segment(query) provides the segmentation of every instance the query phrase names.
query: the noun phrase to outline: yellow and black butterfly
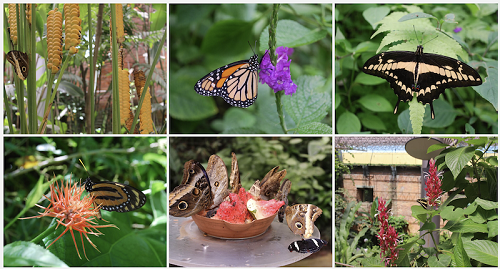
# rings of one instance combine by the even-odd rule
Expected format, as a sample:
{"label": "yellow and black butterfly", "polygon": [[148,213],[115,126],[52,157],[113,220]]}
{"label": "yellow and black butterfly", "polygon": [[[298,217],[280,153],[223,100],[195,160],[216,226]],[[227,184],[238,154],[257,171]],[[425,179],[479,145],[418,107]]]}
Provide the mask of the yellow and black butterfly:
{"label": "yellow and black butterfly", "polygon": [[237,61],[221,67],[211,72],[202,78],[195,84],[194,88],[197,93],[204,96],[218,96],[223,98],[228,103],[233,106],[244,108],[248,107],[253,104],[257,97],[258,81],[258,76],[259,64],[258,55],[254,53],[248,60]]}
{"label": "yellow and black butterfly", "polygon": [[418,200],[417,198],[417,202],[425,209],[427,209],[428,205],[428,203],[427,199],[423,198],[419,198]]}

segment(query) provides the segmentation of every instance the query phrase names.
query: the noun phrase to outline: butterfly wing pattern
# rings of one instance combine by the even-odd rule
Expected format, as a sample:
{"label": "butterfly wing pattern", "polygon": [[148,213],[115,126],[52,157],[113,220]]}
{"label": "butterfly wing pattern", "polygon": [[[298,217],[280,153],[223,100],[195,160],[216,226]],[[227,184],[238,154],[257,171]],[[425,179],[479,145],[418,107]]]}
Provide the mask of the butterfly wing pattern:
{"label": "butterfly wing pattern", "polygon": [[259,66],[258,55],[254,54],[249,60],[245,60],[239,61],[220,67],[206,75],[195,84],[194,88],[197,93],[204,96],[218,96],[223,98],[228,103],[233,106],[245,108],[253,104],[257,97],[258,70]]}
{"label": "butterfly wing pattern", "polygon": [[446,88],[455,87],[477,86],[482,84],[482,79],[475,69],[460,61],[446,56],[428,53],[423,53],[423,48],[420,44],[415,52],[403,51],[397,51],[385,52],[374,56],[365,63],[362,70],[368,74],[380,77],[387,80],[398,97],[398,101],[394,110],[394,114],[397,113],[398,107],[400,101],[411,101],[413,97],[413,92],[417,93],[417,100],[425,105],[430,104],[432,120],[435,116],[432,103]]}
{"label": "butterfly wing pattern", "polygon": [[27,78],[28,74],[29,66],[29,61],[28,56],[25,52],[17,51],[14,50],[9,52],[6,55],[6,59],[14,66],[15,70],[16,73],[21,80],[25,80]]}
{"label": "butterfly wing pattern", "polygon": [[128,212],[142,207],[146,202],[146,196],[139,190],[128,185],[116,182],[94,182],[88,177],[85,182],[85,189],[95,197],[96,204],[101,205],[103,210],[121,212]]}

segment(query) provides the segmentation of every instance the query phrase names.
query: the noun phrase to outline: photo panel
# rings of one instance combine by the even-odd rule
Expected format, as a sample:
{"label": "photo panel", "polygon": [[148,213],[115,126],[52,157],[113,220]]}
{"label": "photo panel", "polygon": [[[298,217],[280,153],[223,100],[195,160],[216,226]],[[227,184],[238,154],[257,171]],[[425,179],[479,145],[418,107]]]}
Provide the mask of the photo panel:
{"label": "photo panel", "polygon": [[4,72],[4,134],[165,134],[167,127],[166,120],[167,108],[167,23],[166,4],[77,4],[42,4],[4,4],[4,53],[6,61]]}
{"label": "photo panel", "polygon": [[289,266],[332,267],[332,223],[331,219],[332,199],[332,139],[328,137],[206,137],[170,137],[169,186],[169,241],[168,256],[170,265],[191,267],[206,266],[255,266],[262,267],[291,265]]}
{"label": "photo panel", "polygon": [[335,65],[335,133],[343,135],[360,133],[387,134],[498,134],[498,90],[497,73],[498,51],[490,47],[497,43],[498,33],[489,25],[498,25],[498,3],[492,4],[431,4],[427,5],[413,4],[409,5],[391,4],[336,4]]}
{"label": "photo panel", "polygon": [[167,239],[166,217],[167,213],[167,183],[166,179],[167,159],[167,139],[155,137],[91,137],[7,137],[3,138],[4,148],[4,209],[4,266],[20,267],[27,266],[62,267],[66,266],[129,267],[166,267]]}
{"label": "photo panel", "polygon": [[[380,136],[335,136],[335,242],[346,242],[335,246],[335,264],[359,267],[399,266],[406,267],[422,267],[453,266],[460,263],[475,267],[484,264],[496,266],[498,252],[496,247],[498,194],[498,136],[484,137],[471,136],[458,137]],[[346,246],[349,251],[342,251]]]}

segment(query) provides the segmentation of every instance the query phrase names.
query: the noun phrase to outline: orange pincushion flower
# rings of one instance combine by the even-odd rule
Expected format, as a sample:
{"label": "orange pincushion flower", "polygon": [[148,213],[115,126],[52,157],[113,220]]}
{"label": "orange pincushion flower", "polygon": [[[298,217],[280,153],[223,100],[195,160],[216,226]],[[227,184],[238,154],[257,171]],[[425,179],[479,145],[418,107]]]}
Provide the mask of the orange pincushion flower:
{"label": "orange pincushion flower", "polygon": [[20,219],[40,218],[45,216],[50,217],[54,217],[58,223],[55,229],[59,228],[59,223],[67,228],[47,247],[47,249],[60,238],[69,230],[73,238],[78,255],[81,259],[74,236],[73,230],[80,232],[84,254],[87,259],[83,239],[84,236],[95,249],[99,251],[89,238],[88,234],[97,235],[95,236],[104,235],[96,228],[112,227],[119,228],[112,224],[106,225],[96,225],[95,218],[99,212],[100,207],[92,207],[95,199],[92,195],[87,195],[80,199],[84,190],[84,187],[78,187],[77,183],[70,186],[69,182],[61,186],[56,181],[50,185],[50,198],[45,196],[50,202],[49,206],[45,208],[39,205],[35,205],[46,210],[38,216],[29,217]]}

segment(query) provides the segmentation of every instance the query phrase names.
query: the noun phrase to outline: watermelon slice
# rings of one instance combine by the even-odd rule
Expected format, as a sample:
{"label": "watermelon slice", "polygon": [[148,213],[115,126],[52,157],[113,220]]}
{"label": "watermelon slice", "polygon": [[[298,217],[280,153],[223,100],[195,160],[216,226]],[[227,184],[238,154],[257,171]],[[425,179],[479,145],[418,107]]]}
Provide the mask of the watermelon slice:
{"label": "watermelon slice", "polygon": [[230,193],[229,196],[229,201],[225,201],[221,203],[217,211],[216,215],[211,218],[214,219],[218,219],[237,224],[242,224],[251,222],[255,219],[262,219],[274,215],[284,203],[283,201],[277,201],[273,199],[268,201],[261,200],[257,200],[248,192],[244,188],[240,188],[238,194]]}
{"label": "watermelon slice", "polygon": [[248,209],[256,219],[261,219],[269,217],[275,214],[279,209],[279,208],[285,204],[284,201],[277,201],[273,199],[272,199],[268,201],[263,200],[259,200],[257,201],[253,199],[249,199],[247,203],[247,207]]}
{"label": "watermelon slice", "polygon": [[230,192],[229,197],[229,201],[225,201],[221,203],[217,212],[213,219],[217,219],[224,220],[231,223],[242,224],[246,222],[250,222],[254,219],[249,212],[246,207],[246,203],[244,203],[242,199],[236,194]]}

